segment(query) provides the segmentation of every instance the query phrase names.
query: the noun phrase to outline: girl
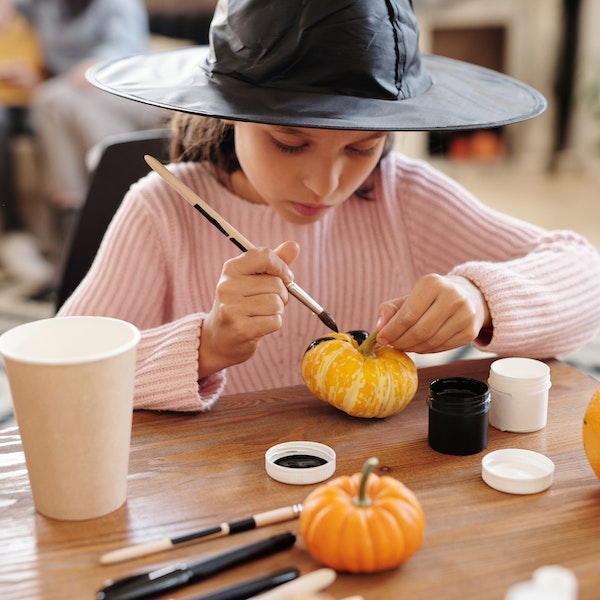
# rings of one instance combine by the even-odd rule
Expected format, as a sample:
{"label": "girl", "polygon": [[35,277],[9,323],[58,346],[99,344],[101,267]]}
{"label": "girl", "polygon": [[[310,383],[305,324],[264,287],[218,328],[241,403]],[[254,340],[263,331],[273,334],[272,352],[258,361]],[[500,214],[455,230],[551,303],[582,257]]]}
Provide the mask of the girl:
{"label": "girl", "polygon": [[417,26],[409,1],[347,0],[271,3],[266,11],[262,0],[228,0],[217,5],[209,46],[130,58],[99,67],[89,76],[97,85],[120,95],[181,112],[173,120],[173,172],[260,248],[242,254],[153,173],[132,187],[110,227],[91,270],[58,315],[86,314],[107,315],[128,320],[141,328],[136,389],[136,408],[206,410],[223,394],[301,383],[299,362],[308,343],[327,331],[321,322],[297,301],[290,302],[285,283],[293,279],[333,315],[341,329],[378,329],[378,341],[412,353],[438,352],[470,343],[491,353],[545,357],[570,351],[589,340],[600,319],[600,256],[584,239],[572,232],[550,232],[490,210],[455,183],[426,164],[389,151],[391,130],[468,128],[503,125],[540,114],[546,103],[536,91],[503,75],[455,61],[419,55]]}

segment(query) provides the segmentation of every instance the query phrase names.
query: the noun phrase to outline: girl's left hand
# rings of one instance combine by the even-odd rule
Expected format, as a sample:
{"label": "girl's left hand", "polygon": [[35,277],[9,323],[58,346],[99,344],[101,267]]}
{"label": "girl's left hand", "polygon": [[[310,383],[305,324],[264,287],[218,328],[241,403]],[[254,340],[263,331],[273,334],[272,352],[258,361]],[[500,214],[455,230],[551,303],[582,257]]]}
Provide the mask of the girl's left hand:
{"label": "girl's left hand", "polygon": [[492,327],[487,303],[481,291],[469,280],[460,276],[443,276],[436,274],[428,274],[419,280],[408,295],[382,303],[379,310],[379,318],[376,328],[378,332],[377,341],[382,344],[389,344],[402,351],[421,353],[429,353],[440,352],[456,348],[469,343],[476,339],[484,329]]}

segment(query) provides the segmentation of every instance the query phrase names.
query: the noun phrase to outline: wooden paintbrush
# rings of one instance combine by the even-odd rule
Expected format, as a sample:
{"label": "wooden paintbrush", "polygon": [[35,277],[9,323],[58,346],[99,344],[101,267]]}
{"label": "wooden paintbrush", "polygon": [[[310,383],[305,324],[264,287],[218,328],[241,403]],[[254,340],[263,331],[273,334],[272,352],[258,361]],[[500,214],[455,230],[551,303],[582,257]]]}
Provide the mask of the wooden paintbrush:
{"label": "wooden paintbrush", "polygon": [[272,510],[235,521],[221,523],[196,531],[175,537],[169,538],[167,537],[114,550],[103,555],[100,559],[101,564],[111,564],[129,560],[168,550],[180,544],[197,541],[202,541],[234,534],[298,518],[302,508],[301,504],[293,505]]}
{"label": "wooden paintbrush", "polygon": [[[174,175],[157,159],[149,155],[145,155],[145,162],[156,172],[225,236],[243,252],[256,247],[252,243],[213,209],[192,190]],[[322,307],[293,281],[285,285],[291,294],[318,316],[321,321],[333,331],[338,332],[338,327],[332,315]]]}

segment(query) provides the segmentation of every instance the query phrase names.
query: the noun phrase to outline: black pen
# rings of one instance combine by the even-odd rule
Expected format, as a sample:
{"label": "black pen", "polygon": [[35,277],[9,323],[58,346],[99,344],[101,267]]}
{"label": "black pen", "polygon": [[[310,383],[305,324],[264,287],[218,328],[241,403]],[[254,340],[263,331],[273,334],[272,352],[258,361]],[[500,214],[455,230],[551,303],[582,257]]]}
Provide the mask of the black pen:
{"label": "black pen", "polygon": [[135,600],[143,598],[149,598],[204,579],[227,568],[280,551],[290,548],[295,543],[296,537],[293,533],[287,532],[233,549],[189,565],[185,564],[178,564],[151,571],[143,574],[130,576],[110,583],[98,592],[96,598],[100,600]]}
{"label": "black pen", "polygon": [[289,568],[268,575],[256,578],[226,587],[223,587],[200,595],[187,598],[186,600],[244,600],[288,582],[296,579],[299,575],[299,571],[294,568]]}

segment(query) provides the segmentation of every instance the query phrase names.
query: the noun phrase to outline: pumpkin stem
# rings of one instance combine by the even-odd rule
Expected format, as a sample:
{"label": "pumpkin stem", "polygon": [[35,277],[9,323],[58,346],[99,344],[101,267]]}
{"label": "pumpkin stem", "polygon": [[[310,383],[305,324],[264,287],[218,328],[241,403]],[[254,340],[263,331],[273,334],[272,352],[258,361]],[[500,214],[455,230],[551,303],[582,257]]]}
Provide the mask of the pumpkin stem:
{"label": "pumpkin stem", "polygon": [[359,345],[358,350],[363,356],[371,358],[375,356],[374,353],[374,349],[376,342],[377,332],[375,331],[370,333],[366,339]]}
{"label": "pumpkin stem", "polygon": [[354,504],[361,507],[371,506],[371,499],[367,494],[367,481],[369,476],[377,465],[378,465],[379,461],[375,456],[366,460],[361,471],[361,478],[358,496],[353,499]]}

